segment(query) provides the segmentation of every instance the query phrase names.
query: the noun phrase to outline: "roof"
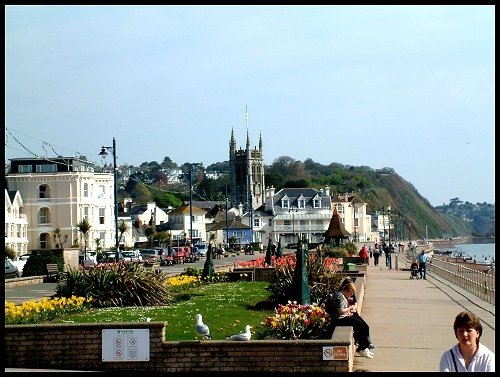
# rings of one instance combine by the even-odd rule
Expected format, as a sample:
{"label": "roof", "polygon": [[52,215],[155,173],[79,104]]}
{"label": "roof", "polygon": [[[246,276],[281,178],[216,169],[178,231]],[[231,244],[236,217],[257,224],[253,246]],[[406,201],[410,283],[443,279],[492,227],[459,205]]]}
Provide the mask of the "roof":
{"label": "roof", "polygon": [[187,204],[174,209],[169,213],[173,215],[180,214],[189,214],[192,211],[193,214],[200,214],[205,215],[206,211],[200,208],[193,205],[191,207],[191,211],[190,210],[190,206],[191,205]]}
{"label": "roof", "polygon": [[340,216],[337,211],[336,207],[334,207],[334,208],[331,220],[328,228],[323,235],[325,237],[335,238],[342,237],[347,237],[351,235],[351,233],[346,230],[340,218]]}

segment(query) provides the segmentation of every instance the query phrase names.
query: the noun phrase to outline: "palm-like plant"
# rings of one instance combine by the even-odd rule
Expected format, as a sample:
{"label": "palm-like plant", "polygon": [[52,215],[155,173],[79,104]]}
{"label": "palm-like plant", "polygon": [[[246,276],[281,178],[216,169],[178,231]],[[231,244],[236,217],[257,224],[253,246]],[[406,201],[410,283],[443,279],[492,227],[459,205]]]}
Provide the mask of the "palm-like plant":
{"label": "palm-like plant", "polygon": [[118,228],[119,235],[119,239],[118,243],[120,243],[124,234],[124,233],[128,232],[129,228],[127,224],[123,220],[119,223]]}
{"label": "palm-like plant", "polygon": [[58,227],[54,229],[53,235],[53,239],[56,246],[56,248],[63,248],[64,243],[67,241],[68,237],[68,234],[64,235],[64,241],[63,239],[63,235],[61,229]]}
{"label": "palm-like plant", "polygon": [[76,225],[84,240],[84,259],[87,259],[87,246],[89,233],[92,226],[90,224],[87,218],[85,218],[82,220]]}

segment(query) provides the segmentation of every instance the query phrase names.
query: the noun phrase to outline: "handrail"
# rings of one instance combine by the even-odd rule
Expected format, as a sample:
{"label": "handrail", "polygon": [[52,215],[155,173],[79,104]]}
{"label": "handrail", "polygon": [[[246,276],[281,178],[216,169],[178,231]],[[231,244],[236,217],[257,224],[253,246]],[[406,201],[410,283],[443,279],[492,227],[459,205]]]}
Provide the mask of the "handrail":
{"label": "handrail", "polygon": [[475,270],[462,265],[434,258],[430,261],[429,266],[428,273],[437,275],[447,280],[490,303],[495,304],[495,275]]}

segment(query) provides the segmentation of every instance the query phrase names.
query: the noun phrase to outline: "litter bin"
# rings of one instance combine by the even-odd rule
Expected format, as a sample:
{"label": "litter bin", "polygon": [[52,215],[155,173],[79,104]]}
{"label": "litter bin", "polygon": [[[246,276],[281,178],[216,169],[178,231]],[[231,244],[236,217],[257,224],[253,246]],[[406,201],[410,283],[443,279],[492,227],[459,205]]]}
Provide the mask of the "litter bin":
{"label": "litter bin", "polygon": [[347,263],[347,271],[355,271],[355,264],[353,263]]}

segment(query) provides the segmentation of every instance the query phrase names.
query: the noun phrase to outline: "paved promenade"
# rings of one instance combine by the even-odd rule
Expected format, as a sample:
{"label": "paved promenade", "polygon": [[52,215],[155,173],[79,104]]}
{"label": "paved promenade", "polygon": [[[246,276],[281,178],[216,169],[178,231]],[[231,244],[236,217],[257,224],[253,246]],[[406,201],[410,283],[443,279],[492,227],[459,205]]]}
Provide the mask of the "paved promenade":
{"label": "paved promenade", "polygon": [[439,371],[439,361],[443,352],[450,349],[457,342],[453,332],[453,320],[460,311],[469,310],[480,317],[483,327],[482,343],[495,352],[495,306],[438,277],[427,273],[427,280],[409,280],[410,271],[390,270],[385,266],[385,258],[381,258],[379,266],[368,265],[367,284],[362,310],[362,316],[370,326],[371,339],[377,348],[373,350],[374,356],[372,360],[357,355],[354,364],[355,371],[415,371]]}

